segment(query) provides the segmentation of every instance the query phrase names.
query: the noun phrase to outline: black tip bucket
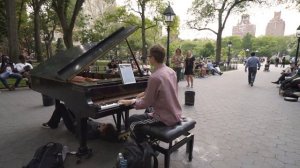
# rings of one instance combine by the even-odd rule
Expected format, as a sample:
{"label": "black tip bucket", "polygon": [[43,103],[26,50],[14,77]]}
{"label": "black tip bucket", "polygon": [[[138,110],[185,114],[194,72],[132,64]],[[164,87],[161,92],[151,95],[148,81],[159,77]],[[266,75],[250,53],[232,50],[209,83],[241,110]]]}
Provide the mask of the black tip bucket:
{"label": "black tip bucket", "polygon": [[195,92],[193,91],[185,91],[185,105],[193,106],[194,104],[195,96]]}
{"label": "black tip bucket", "polygon": [[43,95],[42,93],[43,106],[50,106],[54,105],[54,99],[53,98],[46,95]]}

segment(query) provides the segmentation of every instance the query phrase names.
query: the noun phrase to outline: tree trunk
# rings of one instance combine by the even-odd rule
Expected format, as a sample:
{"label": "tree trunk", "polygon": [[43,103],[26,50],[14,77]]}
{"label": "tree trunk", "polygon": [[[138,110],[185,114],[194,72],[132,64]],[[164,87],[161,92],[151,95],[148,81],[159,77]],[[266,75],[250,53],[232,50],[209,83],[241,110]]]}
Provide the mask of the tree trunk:
{"label": "tree trunk", "polygon": [[34,13],[34,31],[35,47],[35,54],[38,62],[42,62],[44,59],[43,55],[42,54],[41,44],[40,29],[40,15],[39,17],[40,6],[39,8],[37,1],[34,7],[35,8]]}
{"label": "tree trunk", "polygon": [[64,41],[65,44],[67,49],[69,49],[73,47],[73,40],[72,35],[73,37],[73,31],[72,30],[64,29],[63,33],[64,33],[63,37]]}
{"label": "tree trunk", "polygon": [[218,32],[217,36],[216,45],[216,61],[218,64],[221,60],[221,51],[222,37],[222,32]]}
{"label": "tree trunk", "polygon": [[142,37],[142,60],[144,64],[146,63],[147,55],[146,40],[146,30],[145,26],[146,28],[145,21],[145,4],[143,4],[142,7],[142,12],[141,16],[142,22],[142,31],[141,29]]}
{"label": "tree trunk", "polygon": [[13,62],[17,62],[18,61],[19,49],[19,44],[17,28],[16,9],[16,0],[5,0],[5,7],[7,15],[7,21],[8,45],[8,51],[9,55]]}
{"label": "tree trunk", "polygon": [[222,10],[219,10],[218,17],[218,30],[217,34],[216,47],[216,63],[219,63],[221,60],[221,51],[222,45],[221,47],[222,43],[222,34],[223,30],[222,23],[222,12],[223,14]]}

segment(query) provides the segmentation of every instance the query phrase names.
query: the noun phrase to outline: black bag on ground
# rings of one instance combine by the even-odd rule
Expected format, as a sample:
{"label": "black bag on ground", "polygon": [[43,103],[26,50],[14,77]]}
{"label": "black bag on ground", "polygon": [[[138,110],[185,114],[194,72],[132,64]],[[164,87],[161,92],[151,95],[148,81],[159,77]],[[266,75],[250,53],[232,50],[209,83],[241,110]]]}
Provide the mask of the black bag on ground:
{"label": "black bag on ground", "polygon": [[25,166],[22,168],[64,168],[63,162],[68,151],[64,151],[68,148],[64,148],[63,144],[52,142],[47,143],[47,144],[40,147],[36,150],[32,160]]}
{"label": "black bag on ground", "polygon": [[122,154],[123,152],[124,159],[128,160],[127,161],[127,168],[158,168],[158,161],[154,151],[151,146],[148,142],[137,143],[133,141],[131,142],[129,142],[125,143],[125,145]]}

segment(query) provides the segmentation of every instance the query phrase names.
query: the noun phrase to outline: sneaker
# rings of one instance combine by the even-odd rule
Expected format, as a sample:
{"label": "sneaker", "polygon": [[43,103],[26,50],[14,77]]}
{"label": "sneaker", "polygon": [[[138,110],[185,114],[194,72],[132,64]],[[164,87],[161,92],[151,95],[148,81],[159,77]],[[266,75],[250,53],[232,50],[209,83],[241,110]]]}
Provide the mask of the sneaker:
{"label": "sneaker", "polygon": [[250,83],[251,87],[253,87],[253,82]]}
{"label": "sneaker", "polygon": [[47,123],[43,123],[42,126],[44,128],[50,128],[50,127]]}

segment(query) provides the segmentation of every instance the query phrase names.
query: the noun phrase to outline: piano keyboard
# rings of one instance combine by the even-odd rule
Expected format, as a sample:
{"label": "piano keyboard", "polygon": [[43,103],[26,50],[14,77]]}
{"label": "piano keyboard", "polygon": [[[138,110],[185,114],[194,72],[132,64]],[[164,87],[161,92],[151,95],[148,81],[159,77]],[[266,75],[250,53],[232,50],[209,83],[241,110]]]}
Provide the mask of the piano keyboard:
{"label": "piano keyboard", "polygon": [[100,105],[101,110],[104,110],[116,107],[120,106],[119,105],[118,103],[112,103],[110,104]]}

